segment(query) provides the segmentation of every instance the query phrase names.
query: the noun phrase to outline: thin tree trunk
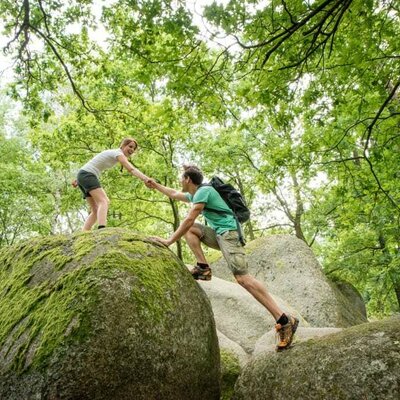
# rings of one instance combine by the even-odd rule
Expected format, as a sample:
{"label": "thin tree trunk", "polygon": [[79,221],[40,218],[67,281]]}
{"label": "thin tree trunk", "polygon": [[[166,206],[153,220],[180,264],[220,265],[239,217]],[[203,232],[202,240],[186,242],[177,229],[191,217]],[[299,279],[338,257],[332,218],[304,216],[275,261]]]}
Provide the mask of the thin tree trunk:
{"label": "thin tree trunk", "polygon": [[[237,181],[239,191],[242,195],[247,205],[248,203],[244,194],[244,189],[242,181],[238,171],[236,171],[236,183]],[[254,240],[255,239],[252,221],[251,222],[251,217],[246,224],[247,235],[248,234],[250,240]]]}
{"label": "thin tree trunk", "polygon": [[395,292],[398,305],[398,307],[397,311],[400,312],[400,281],[399,283],[398,281],[394,283],[394,288]]}
{"label": "thin tree trunk", "polygon": [[[179,211],[175,201],[171,199],[169,199],[173,214],[174,218],[173,225],[174,232],[175,231],[179,228],[180,222]],[[183,260],[182,243],[181,240],[176,241],[177,247],[177,255],[179,259]]]}
{"label": "thin tree trunk", "polygon": [[61,194],[59,189],[57,188],[53,194],[52,192],[52,194],[54,198],[54,211],[52,220],[51,225],[51,229],[50,231],[52,235],[56,234],[58,221],[58,217],[60,216],[61,204]]}
{"label": "thin tree trunk", "polygon": [[293,183],[294,191],[296,202],[296,208],[294,220],[294,224],[296,236],[297,237],[302,240],[306,243],[308,244],[304,235],[303,230],[302,232],[301,220],[304,213],[304,209],[302,200],[300,192],[300,187],[295,173],[292,173],[291,175]]}

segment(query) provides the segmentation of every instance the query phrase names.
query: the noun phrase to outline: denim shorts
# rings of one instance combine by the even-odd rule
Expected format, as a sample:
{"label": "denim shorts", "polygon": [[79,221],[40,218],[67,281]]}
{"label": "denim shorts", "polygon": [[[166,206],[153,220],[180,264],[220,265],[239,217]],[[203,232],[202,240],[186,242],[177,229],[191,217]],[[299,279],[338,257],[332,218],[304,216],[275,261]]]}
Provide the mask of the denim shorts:
{"label": "denim shorts", "polygon": [[207,246],[221,251],[230,269],[234,275],[245,275],[249,273],[247,260],[244,249],[239,240],[239,236],[237,231],[226,231],[221,235],[217,235],[215,231],[211,227],[203,225],[195,222],[194,227],[201,229],[202,235],[200,238],[201,242]]}
{"label": "denim shorts", "polygon": [[78,185],[83,194],[83,198],[86,199],[87,197],[91,197],[90,192],[90,191],[98,188],[102,188],[99,180],[93,173],[88,172],[84,170],[79,170],[78,174],[77,175],[77,179]]}

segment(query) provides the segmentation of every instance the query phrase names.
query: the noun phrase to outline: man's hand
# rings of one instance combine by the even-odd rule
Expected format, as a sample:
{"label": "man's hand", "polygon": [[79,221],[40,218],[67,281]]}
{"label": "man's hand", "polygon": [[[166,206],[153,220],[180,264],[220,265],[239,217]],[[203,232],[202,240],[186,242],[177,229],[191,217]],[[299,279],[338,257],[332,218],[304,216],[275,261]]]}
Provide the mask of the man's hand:
{"label": "man's hand", "polygon": [[173,243],[168,239],[166,239],[158,237],[149,237],[150,240],[156,241],[166,246],[167,247],[168,247]]}
{"label": "man's hand", "polygon": [[74,179],[71,183],[71,185],[75,188],[79,187],[78,186],[78,183],[76,179]]}

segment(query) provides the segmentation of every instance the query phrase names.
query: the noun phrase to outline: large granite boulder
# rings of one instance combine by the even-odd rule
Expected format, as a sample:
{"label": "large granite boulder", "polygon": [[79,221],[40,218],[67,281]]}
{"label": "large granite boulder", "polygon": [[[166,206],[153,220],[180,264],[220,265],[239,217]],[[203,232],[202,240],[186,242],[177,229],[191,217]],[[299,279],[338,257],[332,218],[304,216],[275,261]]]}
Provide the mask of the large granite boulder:
{"label": "large granite boulder", "polygon": [[367,312],[365,303],[363,298],[356,288],[348,282],[339,280],[336,276],[334,280],[330,281],[340,292],[347,300],[347,302],[351,304],[357,315],[362,315],[367,320]]}
{"label": "large granite boulder", "polygon": [[398,400],[400,396],[400,317],[396,316],[382,321],[363,324],[349,328],[337,333],[296,344],[292,349],[279,353],[264,353],[247,364],[236,383],[234,400],[263,400],[268,399],[281,400],[319,400],[324,399],[347,400],[365,399],[372,400]]}
{"label": "large granite boulder", "polygon": [[[249,243],[246,247],[249,265],[249,272],[259,280],[263,282],[271,293],[273,293],[300,313],[309,324],[314,327],[346,327],[362,323],[367,321],[365,314],[360,307],[359,303],[354,304],[353,297],[343,293],[331,282],[327,278],[312,251],[304,242],[291,235],[274,235],[266,238],[261,238]],[[214,276],[227,280],[233,280],[233,276],[222,257],[212,264]]]}
{"label": "large granite boulder", "polygon": [[74,236],[58,236],[32,240],[4,250],[0,254],[0,399],[5,400],[38,399],[100,400],[219,399],[220,359],[216,330],[209,301],[185,267],[168,249],[124,230],[111,228],[96,232],[78,234]]}

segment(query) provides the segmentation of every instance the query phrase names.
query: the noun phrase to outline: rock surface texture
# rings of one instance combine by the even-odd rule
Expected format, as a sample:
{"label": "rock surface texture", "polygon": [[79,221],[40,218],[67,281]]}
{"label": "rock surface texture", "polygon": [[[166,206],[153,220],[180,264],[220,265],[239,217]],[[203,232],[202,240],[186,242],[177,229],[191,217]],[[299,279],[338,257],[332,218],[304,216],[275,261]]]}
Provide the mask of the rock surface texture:
{"label": "rock surface texture", "polygon": [[220,359],[216,330],[209,301],[182,263],[167,248],[155,244],[138,235],[119,229],[110,228],[96,232],[78,234],[74,236],[58,236],[31,240],[0,252],[0,399],[5,400],[37,399],[122,400],[190,399],[194,400],[219,399]]}
{"label": "rock surface texture", "polygon": [[[349,290],[339,290],[337,286],[328,280],[311,249],[301,240],[289,235],[275,235],[265,238],[261,238],[249,243],[246,248],[250,273],[265,284],[268,290],[294,309],[313,327],[347,327],[366,322],[365,307],[354,301],[354,293],[349,294]],[[224,260],[221,258],[212,265],[214,276],[227,280],[233,281],[233,275],[228,269]]]}
{"label": "rock surface texture", "polygon": [[377,322],[363,324],[349,328],[337,333],[296,344],[293,349],[279,353],[264,353],[248,364],[242,372],[235,386],[234,400],[263,400],[268,399],[281,400],[319,400],[324,399],[347,400],[357,400],[361,399],[374,400],[398,400],[400,396],[400,316]]}

